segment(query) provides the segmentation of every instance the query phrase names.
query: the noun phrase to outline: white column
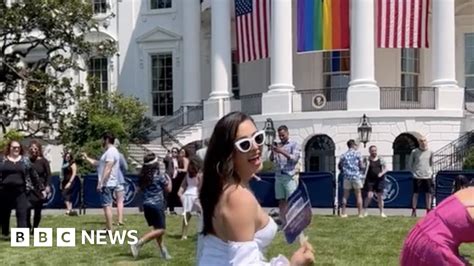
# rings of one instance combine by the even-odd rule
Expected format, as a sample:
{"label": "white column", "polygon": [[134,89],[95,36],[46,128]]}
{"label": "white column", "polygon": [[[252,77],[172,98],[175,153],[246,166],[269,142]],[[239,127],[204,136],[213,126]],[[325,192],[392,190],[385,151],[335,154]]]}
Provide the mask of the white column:
{"label": "white column", "polygon": [[187,1],[185,6],[183,4],[183,53],[184,63],[183,67],[184,71],[183,90],[183,105],[187,106],[200,104],[201,98],[201,84],[200,61],[200,55],[201,53],[200,48],[201,40],[200,36],[201,30],[201,9],[199,1]]}
{"label": "white column", "polygon": [[271,84],[269,87],[269,92],[285,92],[294,91],[293,78],[293,58],[292,41],[293,43],[292,34],[292,0],[278,0],[272,1],[271,8],[271,42],[270,46],[271,64]]}
{"label": "white column", "polygon": [[270,45],[271,65],[271,82],[268,93],[263,94],[262,99],[262,114],[283,113],[292,113],[292,99],[294,91],[293,78],[293,51],[292,44],[293,40],[292,31],[292,0],[276,0],[271,2],[271,41]]}
{"label": "white column", "polygon": [[433,2],[432,31],[432,62],[433,78],[432,85],[437,88],[436,99],[436,108],[448,110],[463,109],[463,89],[458,87],[456,78],[455,69],[455,0],[438,0]]}
{"label": "white column", "polygon": [[214,99],[229,98],[231,95],[231,25],[230,27],[231,19],[230,15],[231,9],[231,0],[217,0],[211,2],[211,66],[212,74],[210,99]]}
{"label": "white column", "polygon": [[375,43],[374,16],[375,0],[363,0],[361,1],[351,1],[351,48],[350,52],[351,60],[351,79],[348,90],[347,97],[348,110],[376,110],[380,109],[380,93],[375,80]]}
{"label": "white column", "polygon": [[231,10],[231,0],[216,0],[211,2],[211,87],[211,91],[209,99],[204,102],[204,120],[213,120],[218,119],[232,110],[232,104],[229,98],[232,96],[231,89],[231,18],[230,14]]}

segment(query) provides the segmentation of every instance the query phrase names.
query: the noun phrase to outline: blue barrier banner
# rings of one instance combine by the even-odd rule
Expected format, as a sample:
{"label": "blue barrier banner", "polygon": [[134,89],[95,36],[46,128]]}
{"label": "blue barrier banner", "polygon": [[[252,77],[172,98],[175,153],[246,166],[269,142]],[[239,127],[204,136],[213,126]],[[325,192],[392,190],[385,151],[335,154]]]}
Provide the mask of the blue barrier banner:
{"label": "blue barrier banner", "polygon": [[[65,208],[65,205],[61,189],[60,190],[61,181],[59,176],[51,176],[51,192],[48,196],[43,205],[44,208],[58,208],[60,209]],[[79,177],[76,177],[73,182],[71,189],[72,191],[71,199],[74,208],[79,207],[80,203],[80,194],[81,182]]]}
{"label": "blue barrier banner", "polygon": [[329,172],[305,172],[300,174],[300,179],[304,181],[309,194],[310,201],[313,208],[334,208],[335,192],[335,178],[333,174]]}
{"label": "blue barrier banner", "polygon": [[275,198],[274,182],[275,184],[274,174],[270,173],[262,173],[257,175],[262,179],[258,181],[253,178],[250,183],[250,187],[254,194],[257,200],[262,207],[278,207],[278,202]]}
{"label": "blue barrier banner", "polygon": [[[333,174],[329,172],[308,172],[304,173],[300,173],[300,179],[304,181],[308,191],[311,204],[312,207],[334,207],[334,185],[335,183]],[[266,207],[278,207],[278,202],[275,198],[275,190],[274,185],[275,181],[273,173],[262,173],[257,175],[261,178],[260,182],[254,179],[250,182],[250,187],[261,206]]]}
{"label": "blue barrier banner", "polygon": [[[407,171],[391,171],[386,173],[385,178],[385,187],[383,196],[384,198],[384,206],[387,208],[411,208],[412,204],[413,182],[413,177],[411,172]],[[341,174],[338,179],[339,185],[339,194],[338,192],[339,201],[342,205],[343,191],[343,179]],[[418,198],[417,208],[425,208],[425,196],[422,192]],[[348,207],[355,207],[356,203],[354,193],[351,192],[351,194],[348,200]],[[376,195],[375,195],[369,207],[377,207]],[[365,193],[363,193],[363,197],[365,200]]]}
{"label": "blue barrier banner", "polygon": [[474,172],[456,171],[439,171],[436,176],[436,200],[437,204],[441,203],[444,199],[448,197],[452,194],[454,182],[454,178],[459,175],[463,175],[472,180],[474,179]]}
{"label": "blue barrier banner", "polygon": [[[97,185],[98,175],[89,175],[83,177],[83,190],[84,204],[86,208],[102,208],[101,204],[100,195],[97,191]],[[138,181],[139,177],[135,175],[128,175],[125,177],[124,196],[124,207],[141,207],[143,200],[141,193],[137,193],[138,191]],[[114,206],[115,204],[115,194],[114,197]]]}

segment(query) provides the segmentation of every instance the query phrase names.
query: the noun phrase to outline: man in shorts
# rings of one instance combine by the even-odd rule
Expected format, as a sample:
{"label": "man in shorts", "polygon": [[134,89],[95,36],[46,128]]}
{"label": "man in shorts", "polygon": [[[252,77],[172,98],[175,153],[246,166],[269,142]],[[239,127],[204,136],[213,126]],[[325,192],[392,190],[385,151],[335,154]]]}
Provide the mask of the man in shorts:
{"label": "man in shorts", "polygon": [[377,147],[373,144],[369,149],[370,156],[366,160],[365,164],[366,168],[366,176],[365,180],[364,189],[367,193],[367,196],[364,203],[364,217],[368,215],[367,209],[373,197],[374,191],[377,196],[378,205],[380,212],[380,216],[384,218],[386,217],[383,210],[384,206],[384,200],[383,198],[385,186],[385,174],[387,170],[385,162],[382,158],[378,156],[377,151]]}
{"label": "man in shorts", "polygon": [[275,169],[275,196],[279,203],[279,210],[281,222],[284,222],[284,218],[287,206],[287,198],[297,189],[297,181],[295,178],[296,174],[296,167],[300,158],[301,149],[299,145],[296,141],[289,139],[289,134],[287,126],[283,125],[278,128],[278,135],[280,139],[280,143],[276,143],[271,147],[272,151],[270,158],[273,161]]}
{"label": "man in shorts", "polygon": [[433,152],[428,149],[428,143],[426,137],[422,137],[418,140],[419,144],[419,148],[415,148],[411,153],[409,159],[408,165],[408,169],[412,172],[413,176],[413,186],[412,209],[412,217],[417,217],[416,211],[419,193],[425,193],[426,207],[426,212],[429,212],[431,210],[432,198],[434,191],[432,165],[433,167]]}
{"label": "man in shorts", "polygon": [[341,217],[346,218],[347,216],[346,211],[347,201],[349,197],[351,191],[353,188],[356,198],[359,217],[363,217],[362,212],[362,199],[361,190],[363,186],[361,179],[361,169],[363,168],[363,164],[361,154],[357,150],[357,145],[353,139],[350,139],[347,143],[348,151],[341,155],[338,166],[339,170],[342,172],[344,193],[343,197]]}
{"label": "man in shorts", "polygon": [[102,146],[105,151],[98,161],[88,157],[87,154],[83,153],[84,158],[90,163],[98,167],[98,179],[97,190],[100,194],[101,198],[101,204],[103,208],[106,221],[106,226],[107,230],[112,230],[112,215],[113,195],[116,190],[123,190],[123,186],[119,183],[120,165],[120,153],[114,145],[115,138],[112,133],[107,132],[102,135]]}

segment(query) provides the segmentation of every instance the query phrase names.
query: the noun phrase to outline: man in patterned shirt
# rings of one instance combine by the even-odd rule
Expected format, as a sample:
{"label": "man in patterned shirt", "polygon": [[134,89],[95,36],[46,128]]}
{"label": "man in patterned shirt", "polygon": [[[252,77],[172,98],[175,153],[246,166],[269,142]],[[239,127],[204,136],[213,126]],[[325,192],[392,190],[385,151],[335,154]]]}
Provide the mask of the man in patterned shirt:
{"label": "man in patterned shirt", "polygon": [[278,128],[278,135],[281,141],[280,143],[274,143],[270,157],[274,164],[275,169],[275,196],[279,203],[280,218],[283,223],[284,215],[286,210],[288,197],[297,189],[297,181],[295,178],[297,171],[296,167],[300,157],[301,150],[297,142],[289,139],[289,135],[287,126],[283,125]]}
{"label": "man in patterned shirt", "polygon": [[361,154],[357,150],[357,145],[353,139],[350,139],[347,143],[349,150],[341,155],[339,162],[338,167],[342,174],[343,180],[344,196],[343,194],[342,210],[341,217],[347,217],[346,210],[347,200],[349,196],[352,189],[354,189],[357,205],[359,217],[363,217],[362,212],[362,201],[361,190],[363,186],[361,179],[361,169],[365,167],[363,167],[363,162]]}

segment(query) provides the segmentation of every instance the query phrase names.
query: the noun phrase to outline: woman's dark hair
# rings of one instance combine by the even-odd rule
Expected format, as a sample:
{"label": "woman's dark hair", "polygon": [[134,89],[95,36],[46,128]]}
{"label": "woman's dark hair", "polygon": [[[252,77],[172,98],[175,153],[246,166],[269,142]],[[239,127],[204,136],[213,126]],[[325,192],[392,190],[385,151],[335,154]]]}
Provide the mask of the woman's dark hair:
{"label": "woman's dark hair", "polygon": [[195,178],[199,172],[200,171],[201,171],[203,163],[201,159],[197,156],[192,156],[189,158],[188,173],[190,178]]}
{"label": "woman's dark hair", "polygon": [[38,152],[39,156],[43,157],[43,152],[41,143],[38,140],[34,139],[30,142],[29,147],[30,148],[32,148],[30,147],[34,145],[38,148]]}
{"label": "woman's dark hair", "polygon": [[114,144],[115,142],[115,137],[113,133],[109,132],[104,132],[102,135],[102,139],[103,141],[107,141],[110,144]]}
{"label": "woman's dark hair", "polygon": [[[63,162],[67,162],[66,161],[70,163],[70,165],[74,163],[74,157],[72,153],[70,152],[65,152],[63,156]],[[67,161],[66,157],[68,156],[69,154],[69,161]]]}
{"label": "woman's dark hair", "polygon": [[20,155],[23,155],[24,153],[23,145],[17,140],[10,140],[5,147],[4,152],[4,156],[8,156],[9,155],[12,143],[15,142],[19,144],[20,146]]}
{"label": "woman's dark hair", "polygon": [[215,233],[212,223],[215,208],[227,184],[236,183],[240,183],[240,177],[234,172],[233,165],[233,157],[234,145],[239,125],[243,122],[249,120],[253,122],[252,118],[246,114],[241,112],[232,112],[221,118],[217,123],[210,139],[204,162],[203,178],[202,185],[199,195],[203,211],[203,220],[204,224],[202,234],[206,235]]}
{"label": "woman's dark hair", "polygon": [[469,186],[470,185],[470,181],[466,176],[462,175],[457,175],[454,180],[454,184],[453,193],[454,193],[464,188]]}
{"label": "woman's dark hair", "polygon": [[155,154],[153,153],[149,153],[144,156],[144,163],[141,170],[139,177],[139,185],[141,189],[144,189],[150,185],[153,181],[154,176],[159,172],[159,163]]}
{"label": "woman's dark hair", "polygon": [[182,152],[180,151],[184,151],[185,152],[185,156],[183,157],[189,158],[190,156],[189,151],[187,149],[183,148],[181,148],[178,153],[178,154]]}

